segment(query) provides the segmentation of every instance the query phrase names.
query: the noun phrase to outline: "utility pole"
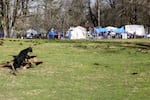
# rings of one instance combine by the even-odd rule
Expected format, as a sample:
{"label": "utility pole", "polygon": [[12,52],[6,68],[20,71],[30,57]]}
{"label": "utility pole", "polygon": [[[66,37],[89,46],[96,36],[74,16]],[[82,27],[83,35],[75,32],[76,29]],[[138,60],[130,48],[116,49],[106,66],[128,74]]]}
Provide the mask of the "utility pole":
{"label": "utility pole", "polygon": [[98,8],[97,6],[98,10],[97,8],[98,12],[98,26],[101,26],[101,18],[100,20],[101,14],[101,9],[100,4],[100,0],[97,0],[97,4]]}

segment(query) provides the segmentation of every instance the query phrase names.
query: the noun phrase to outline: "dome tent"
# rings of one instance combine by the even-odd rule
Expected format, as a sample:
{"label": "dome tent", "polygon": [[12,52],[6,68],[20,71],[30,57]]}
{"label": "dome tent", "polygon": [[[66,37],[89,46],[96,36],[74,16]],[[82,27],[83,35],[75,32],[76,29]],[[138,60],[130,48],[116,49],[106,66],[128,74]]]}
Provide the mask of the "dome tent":
{"label": "dome tent", "polygon": [[38,33],[36,30],[32,29],[28,29],[26,32],[26,37],[29,38],[34,38]]}
{"label": "dome tent", "polygon": [[85,28],[81,26],[76,26],[78,27],[71,27],[69,30],[69,39],[86,39],[86,34],[87,32]]}

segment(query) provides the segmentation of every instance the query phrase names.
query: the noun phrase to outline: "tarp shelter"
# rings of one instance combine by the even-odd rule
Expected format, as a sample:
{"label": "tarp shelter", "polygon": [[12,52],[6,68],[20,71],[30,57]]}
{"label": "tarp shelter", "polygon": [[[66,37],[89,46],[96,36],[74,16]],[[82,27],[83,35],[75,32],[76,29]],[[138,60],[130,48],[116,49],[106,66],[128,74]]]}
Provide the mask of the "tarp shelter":
{"label": "tarp shelter", "polygon": [[98,33],[104,32],[108,32],[111,31],[109,32],[120,33],[125,33],[125,31],[124,26],[120,28],[109,26],[104,28],[98,27],[94,30]]}
{"label": "tarp shelter", "polygon": [[121,28],[113,27],[110,26],[105,28],[107,29],[105,30],[117,33],[125,33],[125,30],[123,25]]}
{"label": "tarp shelter", "polygon": [[118,33],[125,33],[125,30],[123,25],[121,28],[117,28],[113,30],[113,32]]}
{"label": "tarp shelter", "polygon": [[26,32],[26,37],[28,38],[32,38],[38,34],[38,32],[36,30],[32,29],[28,29]]}
{"label": "tarp shelter", "polygon": [[138,36],[143,36],[147,33],[145,33],[145,29],[143,25],[125,25],[125,30],[127,33],[134,34]]}
{"label": "tarp shelter", "polygon": [[86,39],[86,34],[87,32],[85,28],[80,26],[76,26],[78,27],[71,27],[69,30],[69,39]]}
{"label": "tarp shelter", "polygon": [[106,28],[98,27],[96,28],[95,29],[96,33],[107,32],[107,29]]}

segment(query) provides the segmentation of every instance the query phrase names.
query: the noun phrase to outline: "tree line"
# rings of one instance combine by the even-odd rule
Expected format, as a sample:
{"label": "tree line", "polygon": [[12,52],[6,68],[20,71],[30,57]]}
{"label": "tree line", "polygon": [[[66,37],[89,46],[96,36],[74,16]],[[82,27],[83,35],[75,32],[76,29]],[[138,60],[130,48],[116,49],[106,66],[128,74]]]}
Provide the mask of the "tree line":
{"label": "tree line", "polygon": [[81,25],[85,27],[107,26],[114,26],[119,27],[123,25],[132,24],[141,24],[146,26],[150,26],[150,1],[148,0],[56,0],[4,0],[0,0],[0,24],[3,30],[5,35],[3,36],[8,37],[13,37],[13,33],[15,32],[19,34],[20,33],[29,28],[39,29],[43,29],[47,31],[48,32],[50,28],[54,27],[55,28],[59,31],[63,32],[67,30],[70,26],[74,26]]}

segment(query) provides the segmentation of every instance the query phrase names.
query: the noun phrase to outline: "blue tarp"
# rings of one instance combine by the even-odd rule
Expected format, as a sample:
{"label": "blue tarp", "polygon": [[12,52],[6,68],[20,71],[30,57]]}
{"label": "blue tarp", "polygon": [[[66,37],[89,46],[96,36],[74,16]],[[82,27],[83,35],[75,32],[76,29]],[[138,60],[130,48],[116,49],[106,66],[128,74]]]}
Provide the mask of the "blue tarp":
{"label": "blue tarp", "polygon": [[118,33],[125,33],[125,31],[124,27],[120,27],[122,28],[119,28],[112,30],[113,32]]}
{"label": "blue tarp", "polygon": [[96,33],[107,32],[107,29],[105,28],[98,27],[95,29]]}
{"label": "blue tarp", "polygon": [[[107,28],[96,27],[98,28],[95,29],[96,33],[98,33],[107,32],[111,30]],[[112,32],[119,33],[125,33],[125,30],[124,25],[123,27],[114,29],[111,29]]]}

